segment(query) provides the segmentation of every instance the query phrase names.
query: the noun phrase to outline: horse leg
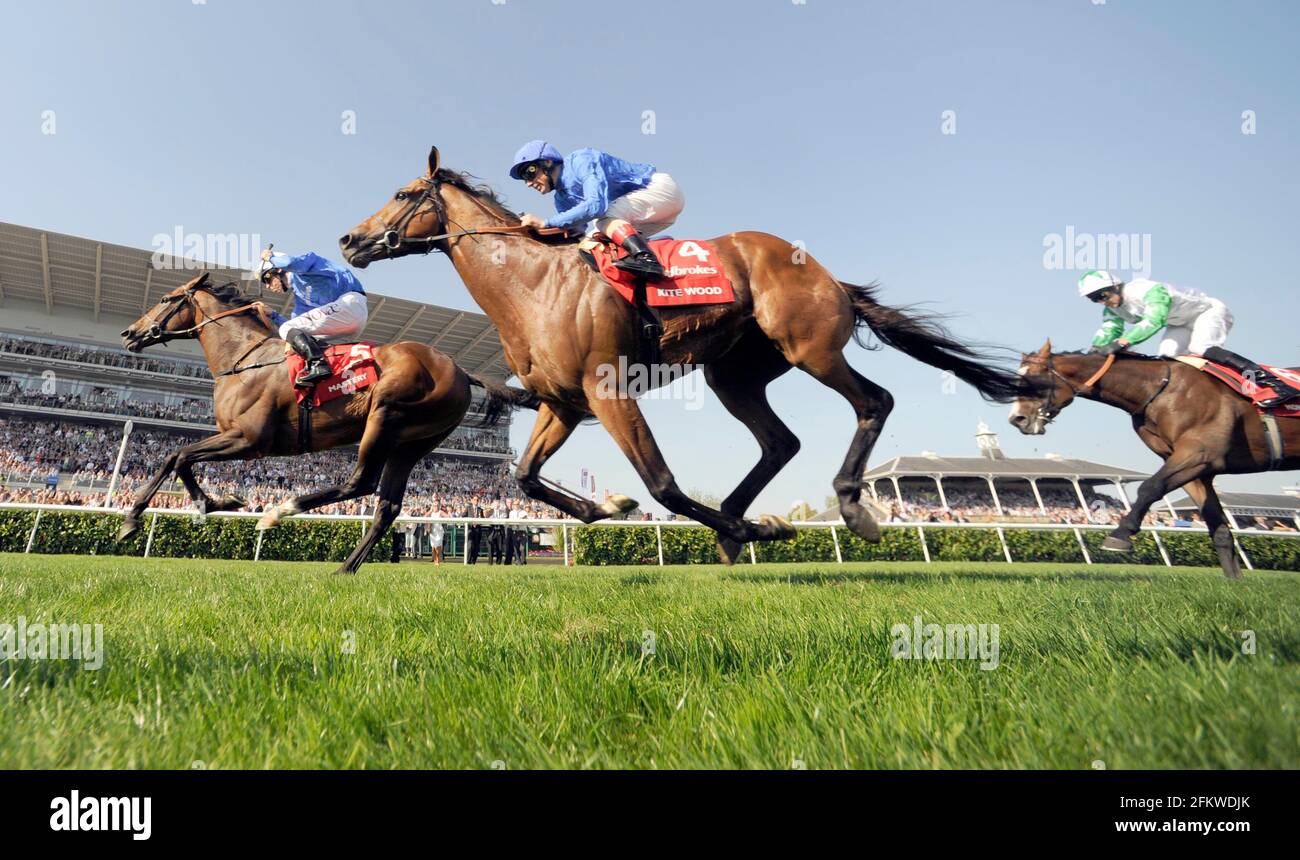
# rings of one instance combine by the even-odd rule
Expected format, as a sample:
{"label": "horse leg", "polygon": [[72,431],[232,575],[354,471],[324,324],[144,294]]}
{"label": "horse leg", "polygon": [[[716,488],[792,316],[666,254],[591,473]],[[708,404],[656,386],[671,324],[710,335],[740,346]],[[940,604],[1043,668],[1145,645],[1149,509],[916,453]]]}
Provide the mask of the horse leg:
{"label": "horse leg", "polygon": [[1170,492],[1203,475],[1209,466],[1203,447],[1198,441],[1190,440],[1185,444],[1176,445],[1171,455],[1162,468],[1140,485],[1136,500],[1131,508],[1112,532],[1101,544],[1101,549],[1117,552],[1126,552],[1132,549],[1131,537],[1139,531],[1144,518],[1154,504]]}
{"label": "horse leg", "polygon": [[829,350],[802,357],[798,366],[848,400],[856,413],[857,427],[842,465],[832,484],[839,501],[841,515],[850,530],[867,541],[878,542],[881,538],[879,526],[871,511],[861,504],[862,480],[866,464],[893,406],[893,397],[887,390],[864,377],[852,368],[840,350]]}
{"label": "horse leg", "polygon": [[565,408],[544,403],[538,409],[538,416],[525,451],[519,461],[515,475],[520,487],[526,495],[550,505],[588,524],[636,508],[637,502],[624,495],[613,495],[600,505],[569,493],[547,486],[540,478],[540,470],[549,457],[567,440],[581,420],[581,415]]}
{"label": "horse leg", "polygon": [[357,546],[335,573],[340,574],[355,574],[375,545],[386,532],[400,513],[410,473],[416,464],[438,444],[448,433],[439,436],[408,443],[398,447],[388,458],[378,488],[379,498],[371,525]]}
{"label": "horse leg", "polygon": [[[792,367],[779,351],[768,347],[763,350],[732,351],[722,360],[704,367],[705,379],[726,409],[749,429],[760,446],[760,460],[722,503],[720,509],[724,514],[741,517],[759,494],[799,451],[801,442],[771,408],[766,395],[767,385]],[[743,545],[719,532],[717,538],[720,560],[725,564],[733,564]]]}
{"label": "horse leg", "polygon": [[674,513],[696,520],[732,540],[741,543],[757,540],[782,540],[794,537],[795,528],[783,518],[764,514],[756,524],[741,517],[710,508],[691,499],[679,488],[658,447],[636,401],[632,398],[600,396],[593,384],[588,396],[592,410],[632,464],[654,498]]}
{"label": "horse leg", "polygon": [[379,406],[370,412],[358,449],[357,463],[348,479],[342,484],[297,496],[268,509],[259,520],[256,527],[259,531],[275,527],[283,518],[341,501],[345,501],[375,493],[389,452],[389,448],[395,429],[391,427],[392,417],[387,407]]}
{"label": "horse leg", "polygon": [[[127,513],[118,535],[118,540],[126,540],[140,528],[140,518],[164,481],[175,470],[180,477],[202,513],[216,510],[235,509],[219,506],[209,506],[211,501],[199,486],[192,473],[192,465],[197,462],[226,460],[247,458],[252,455],[255,446],[238,430],[230,430],[182,447],[168,455],[161,469],[139,493]],[[241,507],[244,501],[228,497],[223,503],[231,499],[240,503],[236,507]]]}
{"label": "horse leg", "polygon": [[1230,579],[1240,579],[1242,575],[1240,564],[1235,551],[1236,547],[1231,527],[1212,483],[1213,477],[1206,477],[1186,483],[1185,488],[1189,495],[1198,506],[1205,522],[1225,576]]}

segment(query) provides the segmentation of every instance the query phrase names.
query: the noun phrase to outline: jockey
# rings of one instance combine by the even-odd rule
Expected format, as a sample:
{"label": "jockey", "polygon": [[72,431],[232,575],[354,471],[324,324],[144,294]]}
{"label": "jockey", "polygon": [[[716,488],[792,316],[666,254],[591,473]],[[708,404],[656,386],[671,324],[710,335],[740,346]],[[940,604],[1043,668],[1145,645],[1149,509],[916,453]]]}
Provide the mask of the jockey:
{"label": "jockey", "polygon": [[275,253],[268,249],[260,255],[265,265],[260,276],[262,285],[276,292],[292,291],[295,298],[293,316],[287,319],[278,313],[271,314],[279,329],[279,334],[308,365],[293,383],[298,387],[309,387],[332,374],[324,355],[323,342],[344,342],[361,334],[368,317],[367,300],[361,284],[351,270],[340,266],[312,252],[297,256]]}
{"label": "jockey", "polygon": [[[1166,332],[1156,352],[1163,357],[1193,354],[1230,367],[1252,382],[1273,387],[1280,395],[1260,404],[1264,406],[1278,405],[1299,393],[1251,360],[1222,348],[1235,320],[1223,302],[1194,289],[1177,287],[1140,278],[1124,283],[1105,271],[1092,270],[1084,274],[1078,281],[1079,294],[1095,303],[1103,303],[1103,321],[1093,340],[1092,351],[1109,354],[1148,340],[1162,330]],[[1125,323],[1134,323],[1133,327],[1125,331]]]}
{"label": "jockey", "polygon": [[628,162],[594,149],[578,149],[566,157],[546,141],[534,140],[523,145],[516,154],[509,172],[512,178],[523,180],[542,195],[554,191],[557,215],[545,220],[531,214],[522,215],[521,221],[525,226],[563,228],[585,225],[588,236],[602,234],[627,251],[627,256],[615,263],[618,268],[655,279],[664,278],[662,265],[650,250],[644,238],[666,229],[674,222],[684,207],[684,196],[671,176],[658,170],[651,164]]}

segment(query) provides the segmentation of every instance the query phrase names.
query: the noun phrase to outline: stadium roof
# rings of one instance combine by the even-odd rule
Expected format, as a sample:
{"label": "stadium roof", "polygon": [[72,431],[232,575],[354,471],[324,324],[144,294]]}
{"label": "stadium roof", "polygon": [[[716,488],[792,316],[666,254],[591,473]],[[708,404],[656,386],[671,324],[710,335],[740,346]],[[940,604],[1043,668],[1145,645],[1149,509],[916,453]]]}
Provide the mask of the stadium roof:
{"label": "stadium roof", "polygon": [[[128,247],[0,222],[0,305],[11,298],[43,303],[48,314],[55,315],[60,305],[90,311],[97,321],[101,314],[137,319],[165,293],[196,275],[195,261],[161,257],[164,262],[176,261],[171,268],[154,268],[155,251]],[[368,292],[369,320],[362,338],[382,342],[411,339],[443,350],[468,371],[501,380],[510,375],[496,329],[485,315]],[[246,273],[236,268],[203,265],[219,280],[237,280],[249,296],[263,297],[260,283],[243,279]],[[292,299],[268,292],[264,297],[268,304],[284,312]]]}
{"label": "stadium roof", "polygon": [[[1217,495],[1222,505],[1234,511],[1249,511],[1252,515],[1293,516],[1300,515],[1300,498],[1288,495],[1220,491]],[[1174,510],[1199,510],[1189,496],[1185,495],[1173,503]]]}
{"label": "stadium roof", "polygon": [[1077,478],[1084,481],[1145,480],[1149,475],[1137,471],[1081,460],[1052,457],[1041,458],[945,457],[927,454],[922,456],[899,456],[868,471],[862,476],[865,481],[895,477],[984,478],[988,477],[1060,479],[1070,480]]}

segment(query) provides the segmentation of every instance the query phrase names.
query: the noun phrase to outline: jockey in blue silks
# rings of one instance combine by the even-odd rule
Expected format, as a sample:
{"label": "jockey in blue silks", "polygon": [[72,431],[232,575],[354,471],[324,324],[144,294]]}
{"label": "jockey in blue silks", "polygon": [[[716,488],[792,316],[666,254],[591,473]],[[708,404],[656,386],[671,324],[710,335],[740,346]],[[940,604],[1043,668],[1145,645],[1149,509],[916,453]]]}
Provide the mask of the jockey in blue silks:
{"label": "jockey in blue silks", "polygon": [[565,156],[545,140],[533,140],[523,145],[516,154],[509,173],[512,178],[523,180],[542,195],[555,191],[556,215],[544,220],[532,214],[522,215],[522,224],[533,227],[584,227],[588,235],[602,234],[627,251],[627,256],[615,263],[619,268],[656,279],[665,277],[663,269],[643,238],[667,229],[684,209],[685,197],[670,175],[659,171],[651,164],[629,162],[595,149],[579,149]]}
{"label": "jockey in blue silks", "polygon": [[303,357],[307,365],[295,381],[297,387],[309,387],[332,374],[324,358],[324,342],[343,342],[359,337],[368,320],[368,307],[364,289],[352,271],[310,251],[297,257],[268,250],[262,251],[263,269],[260,276],[263,286],[278,292],[292,291],[295,298],[292,318],[287,318],[273,311],[272,316],[281,336],[297,354]]}

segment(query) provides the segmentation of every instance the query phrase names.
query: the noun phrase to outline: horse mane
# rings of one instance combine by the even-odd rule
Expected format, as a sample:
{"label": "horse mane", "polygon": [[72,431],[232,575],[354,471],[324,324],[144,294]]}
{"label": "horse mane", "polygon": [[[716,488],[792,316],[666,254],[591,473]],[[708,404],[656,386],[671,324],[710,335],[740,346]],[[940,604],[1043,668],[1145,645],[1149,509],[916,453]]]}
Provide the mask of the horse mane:
{"label": "horse mane", "polygon": [[[1129,359],[1150,362],[1161,362],[1169,360],[1164,357],[1124,351],[1116,352],[1116,359]],[[1085,357],[1093,354],[1088,350],[1075,350],[1073,351],[1064,351],[1052,353],[1056,357]]]}
{"label": "horse mane", "polygon": [[205,285],[204,289],[215,298],[231,307],[243,307],[257,303],[258,300],[244,294],[236,282],[231,281],[218,285]]}
{"label": "horse mane", "polygon": [[440,167],[435,178],[440,183],[450,185],[469,194],[488,206],[499,216],[507,220],[518,222],[520,217],[506,206],[492,187],[466,171],[455,171]]}

